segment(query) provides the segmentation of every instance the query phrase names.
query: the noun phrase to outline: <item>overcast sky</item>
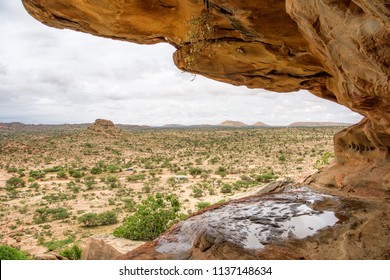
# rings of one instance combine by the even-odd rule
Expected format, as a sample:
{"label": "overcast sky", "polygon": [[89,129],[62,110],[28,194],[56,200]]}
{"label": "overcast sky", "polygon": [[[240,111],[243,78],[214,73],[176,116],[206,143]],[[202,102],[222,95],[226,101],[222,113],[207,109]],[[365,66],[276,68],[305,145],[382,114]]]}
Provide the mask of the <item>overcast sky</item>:
{"label": "overcast sky", "polygon": [[75,123],[92,122],[98,118],[110,119],[116,123],[159,125],[176,123],[183,124],[217,124],[225,120],[236,120],[250,124],[261,121],[271,125],[284,125],[298,121],[313,121],[358,122],[362,117],[341,106],[316,97],[304,91],[297,93],[276,93],[233,86],[206,79],[198,75],[194,81],[191,74],[182,72],[175,67],[172,58],[174,48],[167,44],[161,44],[150,46],[134,44],[106,39],[68,30],[60,30],[48,27],[38,22],[28,15],[19,0],[0,1],[0,122],[47,123]]}

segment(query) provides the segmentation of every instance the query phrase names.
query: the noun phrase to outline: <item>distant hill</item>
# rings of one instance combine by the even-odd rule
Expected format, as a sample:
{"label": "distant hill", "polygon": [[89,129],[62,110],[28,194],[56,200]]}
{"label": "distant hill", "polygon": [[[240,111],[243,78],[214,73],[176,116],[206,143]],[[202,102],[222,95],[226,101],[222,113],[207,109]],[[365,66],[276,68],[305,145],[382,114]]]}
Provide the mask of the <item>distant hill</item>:
{"label": "distant hill", "polygon": [[93,130],[95,128],[99,131],[99,127],[103,127],[107,126],[110,128],[114,127],[119,129],[128,131],[140,129],[150,129],[151,127],[145,125],[139,126],[141,125],[120,124],[114,125],[111,121],[98,119],[96,123],[68,124],[25,124],[18,122],[4,123],[0,123],[0,130],[19,131],[46,131],[44,132],[57,131],[59,132],[66,131],[83,130],[88,128]]}
{"label": "distant hill", "polygon": [[341,123],[335,122],[294,122],[287,126],[290,127],[320,127],[339,126],[350,126],[353,124],[349,123],[345,123],[339,122]]}
{"label": "distant hill", "polygon": [[139,125],[123,124],[116,124],[116,128],[117,127],[121,129],[127,131],[125,130],[130,130],[145,129],[149,129],[152,127],[145,125]]}
{"label": "distant hill", "polygon": [[259,121],[255,123],[250,126],[264,127],[266,127],[270,126],[262,122]]}
{"label": "distant hill", "polygon": [[75,130],[79,130],[84,129],[89,125],[87,124],[25,124],[18,122],[12,122],[10,123],[0,123],[0,129],[2,129],[12,131],[60,131]]}
{"label": "distant hill", "polygon": [[177,124],[165,124],[167,125],[163,125],[162,127],[167,128],[179,128],[186,127],[185,125]]}
{"label": "distant hill", "polygon": [[248,125],[242,122],[238,121],[235,121],[227,120],[219,124],[219,126],[238,127],[243,127],[248,126]]}

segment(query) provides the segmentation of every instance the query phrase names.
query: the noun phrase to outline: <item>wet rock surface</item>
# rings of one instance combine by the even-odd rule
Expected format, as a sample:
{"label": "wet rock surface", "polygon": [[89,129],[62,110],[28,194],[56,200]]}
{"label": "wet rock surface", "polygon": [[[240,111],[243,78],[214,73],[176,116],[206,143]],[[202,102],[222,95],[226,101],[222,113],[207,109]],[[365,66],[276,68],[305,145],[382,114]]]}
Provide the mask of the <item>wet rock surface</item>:
{"label": "wet rock surface", "polygon": [[318,211],[311,208],[314,202],[323,200],[336,199],[330,196],[317,194],[308,189],[298,189],[283,193],[248,199],[242,202],[232,203],[206,212],[188,219],[180,226],[180,230],[173,236],[175,243],[170,235],[169,239],[163,238],[159,239],[156,249],[160,253],[176,255],[184,255],[186,251],[190,250],[193,244],[197,244],[200,250],[204,251],[208,249],[208,244],[202,244],[201,239],[211,241],[209,245],[218,242],[228,242],[243,248],[256,250],[262,249],[268,244],[282,242],[288,238],[303,238],[314,234],[319,230],[325,227],[334,225],[338,220],[333,211]]}
{"label": "wet rock surface", "polygon": [[[390,241],[389,236],[383,237],[385,231],[389,229],[389,225],[384,221],[379,230],[377,216],[386,217],[389,213],[389,209],[380,209],[376,203],[368,203],[358,200],[323,194],[314,191],[308,187],[300,188],[288,188],[283,192],[238,199],[219,206],[214,206],[190,217],[172,228],[154,241],[149,242],[125,255],[120,259],[338,259],[373,258],[389,258],[390,249],[385,240]],[[375,241],[368,236],[373,227],[377,228],[380,238]],[[364,246],[375,247],[379,250],[361,252]]]}

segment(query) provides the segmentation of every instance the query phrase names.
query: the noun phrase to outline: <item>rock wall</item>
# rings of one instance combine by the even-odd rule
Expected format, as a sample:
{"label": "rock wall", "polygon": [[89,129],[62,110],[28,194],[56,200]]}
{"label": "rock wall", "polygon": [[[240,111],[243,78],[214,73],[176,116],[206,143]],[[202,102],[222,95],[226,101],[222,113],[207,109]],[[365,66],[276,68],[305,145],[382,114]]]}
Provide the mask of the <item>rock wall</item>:
{"label": "rock wall", "polygon": [[263,88],[277,92],[287,92],[305,89],[320,97],[339,103],[366,117],[362,122],[337,134],[335,138],[335,150],[336,158],[332,166],[310,178],[311,183],[331,187],[340,187],[346,190],[375,195],[390,191],[389,165],[390,139],[389,79],[390,37],[390,0],[264,0],[258,1],[218,0],[107,0],[94,1],[80,0],[22,0],[27,11],[39,21],[56,28],[67,28],[99,36],[143,44],[166,42],[176,47],[173,59],[178,68],[223,82],[255,88]]}

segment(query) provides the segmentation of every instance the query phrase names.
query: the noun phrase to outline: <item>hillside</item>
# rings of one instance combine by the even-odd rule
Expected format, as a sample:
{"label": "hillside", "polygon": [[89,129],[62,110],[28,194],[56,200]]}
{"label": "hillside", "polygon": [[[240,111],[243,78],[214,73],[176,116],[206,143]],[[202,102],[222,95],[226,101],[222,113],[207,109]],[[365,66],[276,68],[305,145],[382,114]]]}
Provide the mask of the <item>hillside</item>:
{"label": "hillside", "polygon": [[223,123],[218,124],[219,126],[236,127],[243,127],[248,126],[248,125],[242,122],[238,121],[227,120],[225,121],[221,122]]}
{"label": "hillside", "polygon": [[255,123],[250,126],[262,127],[266,127],[270,126],[262,122],[259,121]]}

